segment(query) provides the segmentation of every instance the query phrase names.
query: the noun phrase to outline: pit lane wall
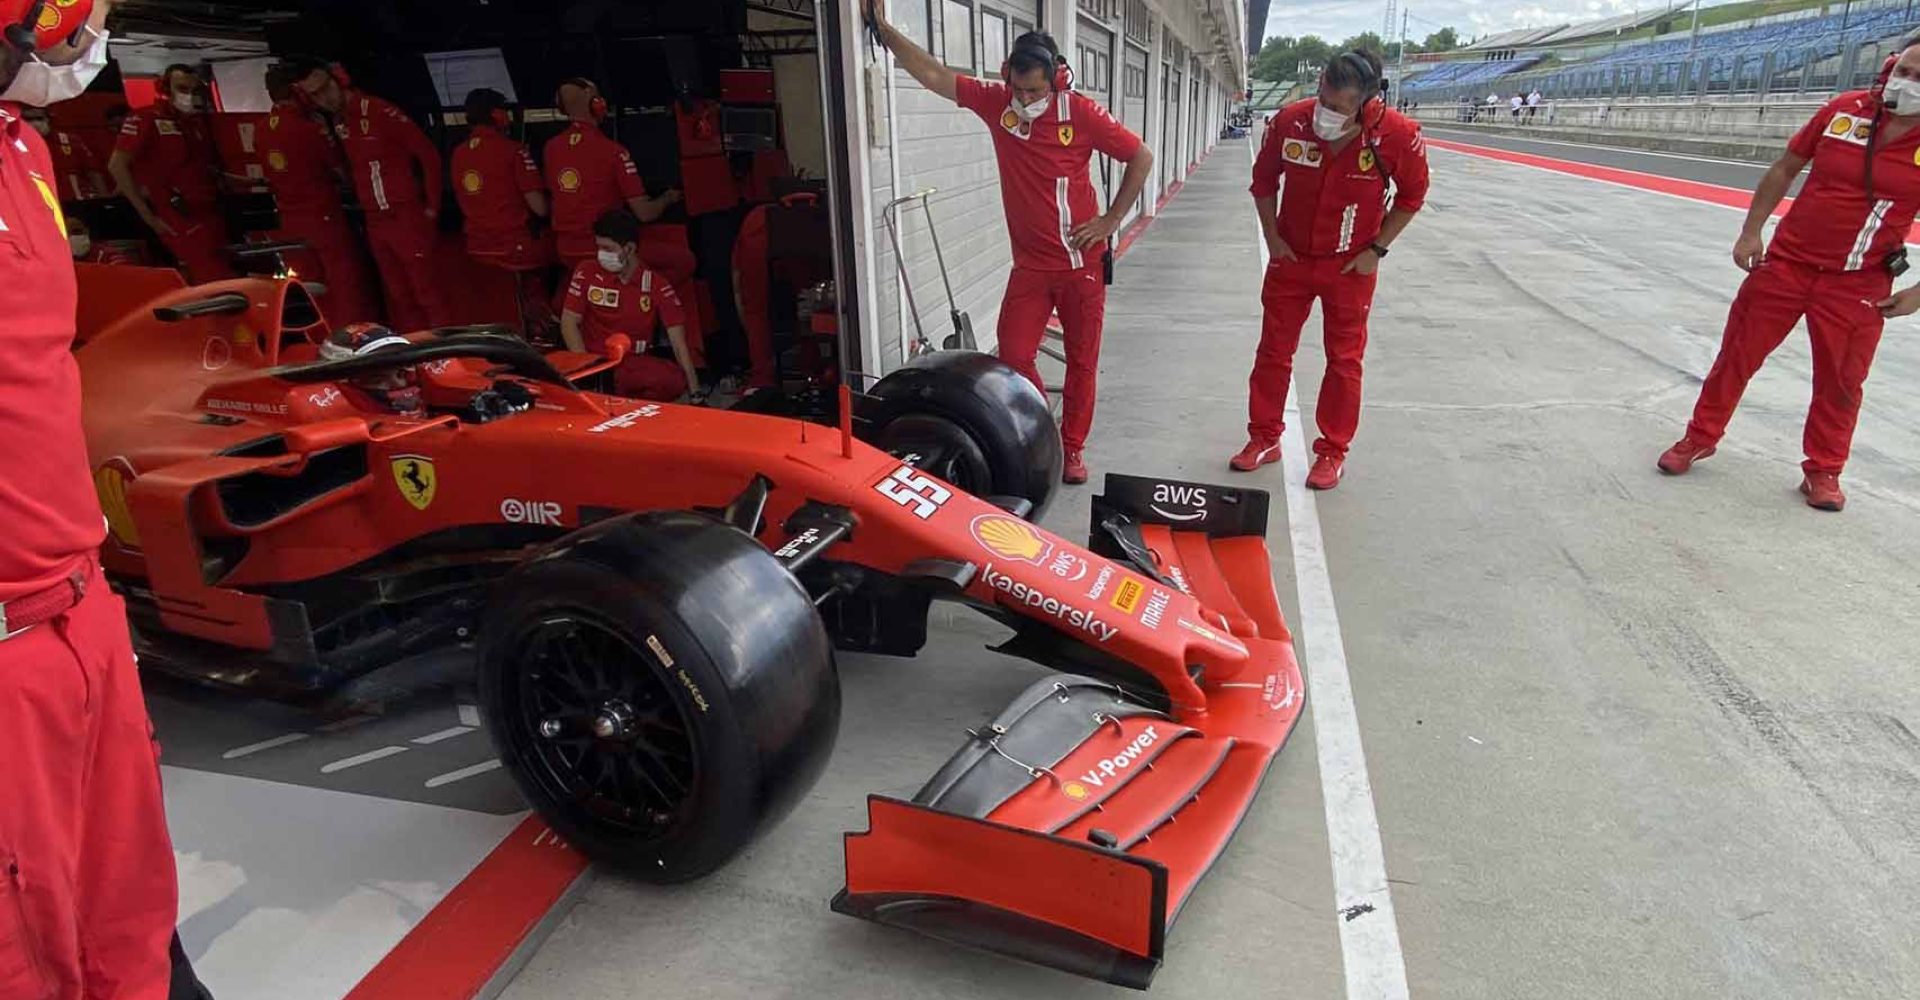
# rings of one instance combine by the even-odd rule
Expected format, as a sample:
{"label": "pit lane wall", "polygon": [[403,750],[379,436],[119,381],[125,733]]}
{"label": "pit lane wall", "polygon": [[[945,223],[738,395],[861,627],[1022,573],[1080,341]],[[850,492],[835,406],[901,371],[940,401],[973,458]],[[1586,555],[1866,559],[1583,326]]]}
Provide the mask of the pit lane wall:
{"label": "pit lane wall", "polygon": [[[1144,138],[1157,154],[1156,173],[1134,215],[1152,212],[1164,193],[1184,178],[1215,143],[1233,93],[1244,88],[1245,12],[1240,0],[890,0],[891,20],[958,71],[994,78],[1014,36],[1037,27],[1051,33],[1074,66],[1077,90],[1098,101]],[[916,334],[881,210],[894,198],[935,187],[931,210],[958,308],[969,314],[981,348],[990,350],[1011,260],[991,139],[976,117],[922,88],[881,49],[869,49],[855,22],[838,24],[850,56],[839,67],[846,76],[854,189],[864,193],[855,224],[864,279],[861,295],[863,358],[879,374],[901,365]],[[936,347],[951,330],[947,298],[924,211],[909,204],[899,217],[902,252],[919,321]],[[1108,170],[1117,189],[1122,170],[1118,163]],[[1097,161],[1093,184],[1102,187]]]}
{"label": "pit lane wall", "polygon": [[1657,100],[1593,101],[1548,101],[1536,110],[1531,119],[1516,121],[1504,105],[1496,112],[1481,105],[1469,110],[1456,105],[1427,105],[1410,109],[1411,116],[1433,127],[1770,163],[1781,154],[1788,140],[1824,103],[1823,97],[1794,97],[1772,100],[1668,101]]}

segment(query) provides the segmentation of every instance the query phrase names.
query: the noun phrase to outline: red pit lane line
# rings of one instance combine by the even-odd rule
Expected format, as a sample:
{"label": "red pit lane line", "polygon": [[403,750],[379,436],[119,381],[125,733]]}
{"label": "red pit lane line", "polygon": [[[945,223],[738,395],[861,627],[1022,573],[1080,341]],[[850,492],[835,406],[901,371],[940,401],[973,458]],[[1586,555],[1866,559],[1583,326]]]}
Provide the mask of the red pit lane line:
{"label": "red pit lane line", "polygon": [[[1427,136],[1426,141],[1429,146],[1454,152],[1554,171],[1606,182],[1744,210],[1751,204],[1751,192],[1741,189],[1629,170],[1451,141]],[[1783,215],[1791,206],[1793,198],[1783,198],[1773,215]]]}
{"label": "red pit lane line", "polygon": [[348,993],[346,1000],[472,1000],[488,983],[587,869],[587,859],[565,844],[536,817],[529,817],[490,853]]}

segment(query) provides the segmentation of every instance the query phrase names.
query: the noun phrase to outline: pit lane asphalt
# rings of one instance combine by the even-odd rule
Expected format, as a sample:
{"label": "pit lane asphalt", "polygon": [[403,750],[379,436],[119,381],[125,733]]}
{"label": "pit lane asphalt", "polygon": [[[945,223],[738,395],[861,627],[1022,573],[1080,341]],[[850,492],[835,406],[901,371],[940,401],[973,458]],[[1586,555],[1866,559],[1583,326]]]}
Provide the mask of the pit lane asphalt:
{"label": "pit lane asphalt", "polygon": [[[1920,643],[1920,356],[1914,319],[1891,323],[1869,386],[1843,515],[1811,512],[1794,491],[1810,367],[1804,338],[1795,335],[1756,379],[1720,453],[1682,480],[1658,476],[1652,461],[1679,433],[1740,276],[1726,258],[1739,212],[1437,150],[1431,199],[1385,266],[1372,326],[1367,407],[1346,482],[1318,505],[1413,994],[1447,998],[1908,996],[1920,994],[1920,906],[1910,888],[1920,876],[1920,695],[1911,660]],[[515,1000],[636,996],[1082,997],[1132,994],[833,915],[824,903],[840,885],[840,832],[864,827],[865,793],[910,794],[957,746],[961,729],[996,711],[1036,675],[1033,668],[981,650],[1004,633],[964,610],[935,609],[933,642],[917,662],[844,657],[841,738],[826,775],[789,818],[713,878],[663,889],[601,877],[504,995]],[[1258,330],[1260,269],[1248,209],[1245,146],[1224,143],[1125,259],[1109,303],[1100,411],[1089,454],[1095,468],[1221,481],[1244,432],[1245,378]],[[1276,764],[1242,829],[1175,926],[1153,994],[1163,998],[1339,997],[1343,976],[1310,718]],[[1277,507],[1269,538],[1283,604],[1298,618],[1287,531]],[[1303,411],[1311,412],[1323,361],[1313,320],[1299,356]],[[1089,488],[1056,503],[1047,524],[1074,537],[1085,533]],[[1233,481],[1281,492],[1281,471],[1272,466]]]}

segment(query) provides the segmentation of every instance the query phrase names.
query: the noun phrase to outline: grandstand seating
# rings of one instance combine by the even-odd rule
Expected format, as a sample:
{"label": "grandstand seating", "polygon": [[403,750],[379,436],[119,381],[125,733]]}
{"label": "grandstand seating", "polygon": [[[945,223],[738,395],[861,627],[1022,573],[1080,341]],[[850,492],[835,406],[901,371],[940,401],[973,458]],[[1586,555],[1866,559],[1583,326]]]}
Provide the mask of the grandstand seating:
{"label": "grandstand seating", "polygon": [[1536,65],[1542,57],[1538,55],[1528,55],[1514,59],[1443,63],[1409,80],[1406,85],[1410,92],[1440,87],[1468,86],[1493,80],[1501,76]]}

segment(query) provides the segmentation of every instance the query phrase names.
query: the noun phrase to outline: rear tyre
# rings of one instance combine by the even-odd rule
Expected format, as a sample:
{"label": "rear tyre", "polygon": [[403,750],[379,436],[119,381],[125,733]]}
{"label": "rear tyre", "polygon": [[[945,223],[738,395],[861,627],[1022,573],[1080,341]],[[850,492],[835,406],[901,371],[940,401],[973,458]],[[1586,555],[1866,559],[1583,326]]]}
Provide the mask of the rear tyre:
{"label": "rear tyre", "polygon": [[560,835],[592,858],[651,882],[694,879],[721,866],[763,829],[779,819],[818,778],[835,740],[840,703],[832,646],[801,584],[751,537],[708,518],[682,511],[612,519],[569,536],[507,577],[486,617],[478,673],[481,706],[500,758],[533,807]]}
{"label": "rear tyre", "polygon": [[1023,376],[993,356],[973,351],[940,351],[921,356],[885,377],[870,390],[868,441],[900,457],[917,456],[913,464],[975,495],[1021,497],[1033,503],[1029,517],[1038,521],[1059,484],[1063,456],[1059,434],[1042,392]]}

